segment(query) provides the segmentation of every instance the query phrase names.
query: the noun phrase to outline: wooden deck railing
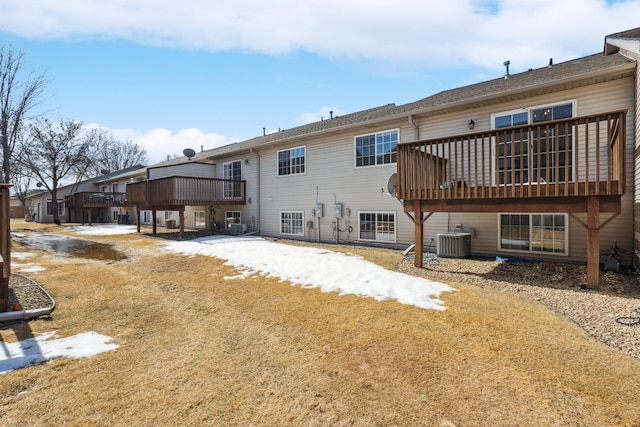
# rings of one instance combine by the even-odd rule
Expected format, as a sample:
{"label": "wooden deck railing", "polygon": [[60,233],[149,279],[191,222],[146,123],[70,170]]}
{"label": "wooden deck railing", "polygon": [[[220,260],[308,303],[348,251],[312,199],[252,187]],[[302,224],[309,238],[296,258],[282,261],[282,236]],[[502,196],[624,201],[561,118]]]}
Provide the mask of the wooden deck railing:
{"label": "wooden deck railing", "polygon": [[126,194],[121,192],[79,192],[66,197],[65,202],[66,207],[70,209],[79,208],[106,207],[115,207],[124,206]]}
{"label": "wooden deck railing", "polygon": [[467,134],[399,144],[397,158],[397,195],[400,200],[443,200],[466,199],[519,198],[622,195],[624,191],[625,161],[626,111],[616,111],[607,113],[471,133]]}
{"label": "wooden deck railing", "polygon": [[246,182],[242,180],[228,180],[211,178],[175,177],[161,178],[127,185],[126,201],[127,205],[146,206],[203,206],[217,204],[245,204]]}

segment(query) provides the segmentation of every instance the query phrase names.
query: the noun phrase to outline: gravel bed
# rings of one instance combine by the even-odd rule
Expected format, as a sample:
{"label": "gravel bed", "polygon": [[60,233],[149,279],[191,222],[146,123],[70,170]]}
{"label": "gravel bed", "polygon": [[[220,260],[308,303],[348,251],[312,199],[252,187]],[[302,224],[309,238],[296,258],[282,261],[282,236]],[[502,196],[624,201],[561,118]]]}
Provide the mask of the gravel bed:
{"label": "gravel bed", "polygon": [[[47,292],[39,284],[27,277],[21,274],[12,274],[9,281],[9,296],[7,306],[7,311],[14,311],[14,304],[18,303],[20,310],[31,310],[53,308],[54,303]],[[3,322],[0,322],[0,326],[2,326]]]}
{"label": "gravel bed", "polygon": [[586,266],[576,264],[527,261],[509,262],[502,262],[491,259],[467,259],[435,258],[426,263],[422,269],[416,268],[411,260],[405,259],[398,264],[397,270],[405,273],[451,284],[462,283],[522,295],[542,304],[574,321],[594,338],[635,358],[640,360],[640,323],[629,325],[620,324],[617,319],[621,317],[640,318],[640,313],[635,309],[640,309],[640,277],[636,271],[630,270],[617,273],[613,272],[600,272],[601,285],[598,291],[586,289]]}

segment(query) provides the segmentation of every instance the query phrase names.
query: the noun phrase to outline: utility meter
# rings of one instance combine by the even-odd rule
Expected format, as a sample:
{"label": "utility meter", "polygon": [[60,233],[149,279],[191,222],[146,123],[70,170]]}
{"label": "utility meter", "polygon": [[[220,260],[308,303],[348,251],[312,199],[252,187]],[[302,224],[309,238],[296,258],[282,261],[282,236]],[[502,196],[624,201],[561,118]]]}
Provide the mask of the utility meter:
{"label": "utility meter", "polygon": [[340,203],[338,203],[334,205],[334,218],[340,218],[343,216],[342,213],[342,204]]}

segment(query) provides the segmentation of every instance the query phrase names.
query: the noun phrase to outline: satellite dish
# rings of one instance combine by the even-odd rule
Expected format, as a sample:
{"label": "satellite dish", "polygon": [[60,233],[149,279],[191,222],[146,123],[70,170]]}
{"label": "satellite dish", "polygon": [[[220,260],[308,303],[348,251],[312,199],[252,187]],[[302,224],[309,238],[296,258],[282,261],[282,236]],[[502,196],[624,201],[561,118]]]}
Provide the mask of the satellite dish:
{"label": "satellite dish", "polygon": [[110,173],[111,172],[107,169],[102,169],[101,172],[101,174],[105,175]]}
{"label": "satellite dish", "polygon": [[183,150],[183,153],[189,160],[196,155],[196,153],[193,149],[187,148]]}
{"label": "satellite dish", "polygon": [[389,177],[387,184],[387,193],[394,197],[397,197],[397,174],[395,173]]}
{"label": "satellite dish", "polygon": [[36,188],[37,187],[39,188],[43,186],[43,184],[39,182],[37,182],[36,184]]}

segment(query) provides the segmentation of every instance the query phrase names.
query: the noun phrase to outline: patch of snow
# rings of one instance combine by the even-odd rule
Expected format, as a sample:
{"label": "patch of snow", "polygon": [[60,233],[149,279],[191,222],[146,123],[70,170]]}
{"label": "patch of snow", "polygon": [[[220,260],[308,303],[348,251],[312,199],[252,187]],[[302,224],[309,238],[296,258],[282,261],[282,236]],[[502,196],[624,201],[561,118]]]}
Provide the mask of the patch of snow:
{"label": "patch of snow", "polygon": [[119,345],[110,342],[111,338],[92,331],[65,338],[58,338],[55,332],[46,333],[34,338],[30,338],[19,342],[11,343],[0,342],[0,375],[13,370],[45,362],[60,357],[76,358],[91,357],[104,352],[117,349]]}
{"label": "patch of snow", "polygon": [[12,263],[12,269],[17,272],[26,273],[33,273],[38,272],[45,271],[45,268],[39,265],[29,263],[25,264],[22,264]]}
{"label": "patch of snow", "polygon": [[71,231],[80,235],[99,236],[105,236],[127,234],[137,233],[137,227],[133,225],[105,224],[99,225],[70,226],[64,228],[67,231]]}
{"label": "patch of snow", "polygon": [[12,259],[21,260],[35,256],[35,254],[26,252],[13,252],[12,251],[11,256]]}
{"label": "patch of snow", "polygon": [[444,310],[444,302],[437,298],[444,292],[456,290],[445,284],[387,270],[358,256],[341,253],[310,247],[288,245],[269,241],[259,237],[249,236],[230,237],[226,236],[213,236],[186,241],[166,242],[163,247],[169,252],[190,255],[204,255],[226,260],[226,264],[240,270],[240,276],[225,277],[225,279],[241,278],[255,273],[270,277],[277,277],[303,287],[319,288],[324,292],[337,292],[341,295],[351,294],[374,298],[379,301],[392,299],[402,303],[427,309]]}

